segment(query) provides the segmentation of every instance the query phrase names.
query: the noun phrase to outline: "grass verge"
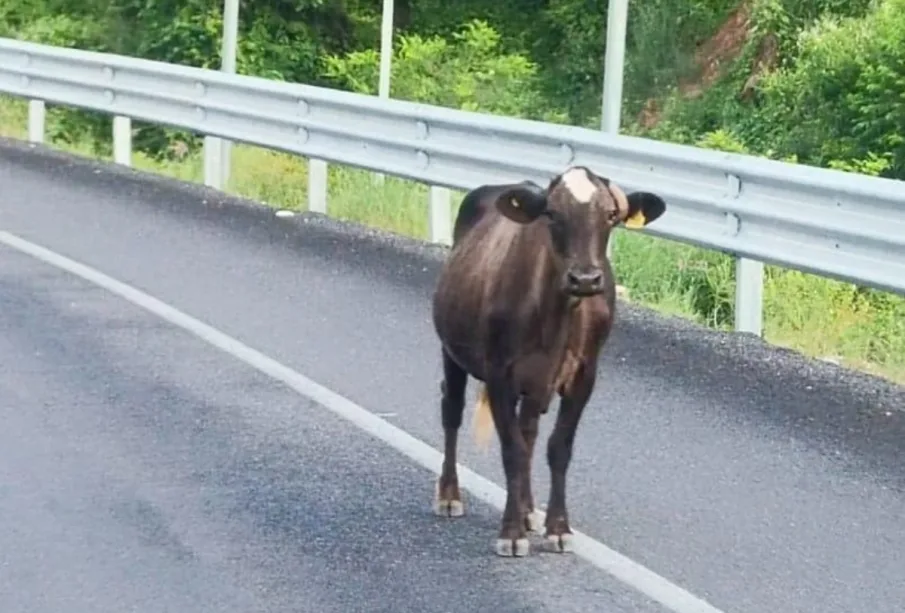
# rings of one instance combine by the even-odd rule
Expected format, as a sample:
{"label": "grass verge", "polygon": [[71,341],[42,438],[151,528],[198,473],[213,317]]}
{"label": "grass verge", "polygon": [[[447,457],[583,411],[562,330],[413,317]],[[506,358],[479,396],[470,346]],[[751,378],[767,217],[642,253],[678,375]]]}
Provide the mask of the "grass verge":
{"label": "grass verge", "polygon": [[[766,266],[764,294],[764,337],[771,343],[905,383],[905,298],[790,270]],[[713,328],[731,329],[734,295],[734,264],[730,256],[621,230],[614,235],[614,262],[620,283],[627,288],[630,299],[665,314],[685,317]],[[332,165],[329,170],[328,211],[331,216],[423,239],[428,238],[428,187],[420,184],[388,177],[382,185],[374,183],[371,173]],[[295,156],[244,145],[233,146],[231,178],[226,191],[281,208],[303,211],[307,205],[307,161]],[[203,167],[200,154],[191,154],[178,162],[158,162],[137,152],[133,157],[133,167],[186,181],[202,182]],[[27,105],[22,101],[0,96],[0,136],[24,139],[26,135]],[[109,156],[96,154],[88,145],[48,139],[48,145],[79,155],[110,160]],[[454,214],[462,192],[453,192],[451,209]],[[47,111],[47,125],[51,129],[56,117],[52,108]]]}

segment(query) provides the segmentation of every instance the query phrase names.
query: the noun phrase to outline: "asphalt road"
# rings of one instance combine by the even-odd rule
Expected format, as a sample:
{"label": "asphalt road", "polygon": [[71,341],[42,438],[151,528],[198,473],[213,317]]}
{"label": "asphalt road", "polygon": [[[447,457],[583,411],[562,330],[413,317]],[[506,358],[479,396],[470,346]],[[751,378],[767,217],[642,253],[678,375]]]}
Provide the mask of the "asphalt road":
{"label": "asphalt road", "polygon": [[[654,613],[666,610],[581,558],[538,553],[525,560],[499,560],[491,551],[500,512],[468,496],[468,517],[449,523],[430,515],[433,474],[324,408],[168,322],[82,279],[0,244],[0,609],[5,613],[138,611],[581,611]],[[576,527],[728,613],[899,613],[905,598],[905,390],[742,337],[714,333],[622,304],[620,318],[601,364],[600,386],[579,430],[569,481],[570,512]],[[430,321],[429,297],[438,266],[437,251],[315,217],[277,219],[267,209],[193,188],[0,142],[0,229],[82,262],[171,304],[352,400],[434,447],[441,445],[438,402],[439,360]],[[473,448],[466,427],[460,462],[502,485],[498,446],[485,455]],[[549,477],[542,456],[535,471],[536,495],[545,501]]]}

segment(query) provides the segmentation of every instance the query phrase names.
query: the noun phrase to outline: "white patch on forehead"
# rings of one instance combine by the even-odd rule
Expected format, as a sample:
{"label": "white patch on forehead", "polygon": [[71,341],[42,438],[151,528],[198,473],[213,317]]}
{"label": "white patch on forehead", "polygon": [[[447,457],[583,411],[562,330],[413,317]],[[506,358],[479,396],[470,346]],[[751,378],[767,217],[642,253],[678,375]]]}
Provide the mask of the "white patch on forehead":
{"label": "white patch on forehead", "polygon": [[572,196],[578,201],[582,203],[589,203],[599,187],[593,183],[585,169],[579,168],[571,168],[561,176],[562,183]]}

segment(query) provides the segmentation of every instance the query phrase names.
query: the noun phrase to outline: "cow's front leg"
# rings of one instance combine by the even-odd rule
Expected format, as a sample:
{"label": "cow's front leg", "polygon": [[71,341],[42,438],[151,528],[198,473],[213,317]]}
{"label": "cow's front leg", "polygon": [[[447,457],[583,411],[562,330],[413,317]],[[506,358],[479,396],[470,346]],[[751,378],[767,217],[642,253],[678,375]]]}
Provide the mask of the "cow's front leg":
{"label": "cow's front leg", "polygon": [[567,512],[565,487],[567,470],[572,456],[574,439],[581,416],[593,390],[596,373],[596,368],[580,368],[567,394],[561,400],[554,429],[548,441],[547,452],[548,463],[551,471],[551,486],[546,521],[546,539],[555,552],[572,552],[572,535]]}

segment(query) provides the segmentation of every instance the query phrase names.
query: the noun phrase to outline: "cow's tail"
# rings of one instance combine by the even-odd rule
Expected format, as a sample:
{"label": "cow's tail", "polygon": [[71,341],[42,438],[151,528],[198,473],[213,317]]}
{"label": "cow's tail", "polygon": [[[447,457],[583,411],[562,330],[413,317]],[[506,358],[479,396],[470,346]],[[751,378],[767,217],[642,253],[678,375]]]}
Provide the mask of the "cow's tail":
{"label": "cow's tail", "polygon": [[488,393],[486,384],[482,384],[479,393],[473,418],[473,437],[478,446],[485,450],[488,446],[492,435],[494,431],[494,425]]}

